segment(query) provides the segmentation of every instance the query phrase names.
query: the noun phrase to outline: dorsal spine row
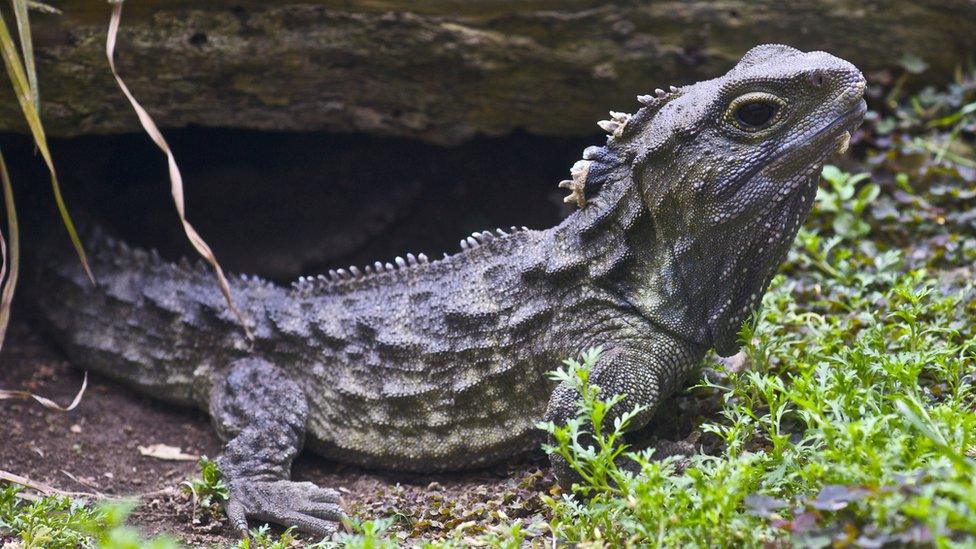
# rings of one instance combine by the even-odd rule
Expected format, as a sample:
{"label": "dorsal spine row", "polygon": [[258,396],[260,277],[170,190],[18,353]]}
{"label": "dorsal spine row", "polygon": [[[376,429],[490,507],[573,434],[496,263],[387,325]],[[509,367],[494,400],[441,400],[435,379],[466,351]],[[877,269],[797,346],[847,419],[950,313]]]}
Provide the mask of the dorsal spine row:
{"label": "dorsal spine row", "polygon": [[[622,112],[610,111],[610,119],[598,121],[597,125],[608,134],[608,144],[612,141],[626,138],[633,134],[634,128],[640,124],[631,124],[632,121],[643,121],[649,119],[665,104],[680,94],[680,89],[674,86],[670,86],[668,91],[658,88],[652,94],[636,96],[638,101],[643,106],[637,113],[631,114]],[[583,153],[583,159],[575,163],[570,171],[571,179],[560,181],[558,185],[560,189],[568,189],[571,193],[564,198],[565,203],[574,203],[580,208],[585,207],[587,202],[587,178],[591,162],[597,155],[601,147],[586,147]]]}
{"label": "dorsal spine row", "polygon": [[[388,273],[393,273],[412,268],[425,266],[436,261],[431,261],[424,253],[416,254],[409,253],[404,256],[397,256],[393,262],[383,262],[377,261],[362,268],[354,266],[340,269],[330,269],[327,274],[312,276],[302,276],[291,286],[296,290],[303,293],[309,293],[355,281],[360,281],[372,276]],[[460,241],[461,253],[475,249],[490,241],[523,231],[528,231],[527,226],[519,227],[513,226],[507,231],[500,228],[490,231],[475,232]],[[445,253],[442,259],[446,259],[450,256]]]}

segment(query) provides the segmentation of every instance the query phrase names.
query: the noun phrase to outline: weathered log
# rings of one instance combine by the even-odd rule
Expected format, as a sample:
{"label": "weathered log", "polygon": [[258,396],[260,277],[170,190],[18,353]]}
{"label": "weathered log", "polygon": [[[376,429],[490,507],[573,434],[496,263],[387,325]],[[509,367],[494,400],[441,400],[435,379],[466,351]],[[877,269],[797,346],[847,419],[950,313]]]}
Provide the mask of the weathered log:
{"label": "weathered log", "polygon": [[[777,0],[602,2],[587,0],[375,0],[364,2],[329,0],[302,3],[231,0],[131,2],[126,3],[119,41],[121,74],[163,127],[198,125],[283,130],[316,130],[404,135],[442,143],[458,142],[476,134],[502,134],[519,128],[539,134],[576,135],[595,132],[593,124],[608,109],[633,110],[635,93],[721,74],[748,48],[762,42],[783,42],[805,49],[823,49],[851,60],[867,71],[895,67],[905,52],[925,59],[932,79],[945,77],[976,50],[976,3],[971,0],[886,1],[838,0],[784,2]],[[46,126],[52,135],[135,131],[138,123],[111,78],[103,53],[109,6],[96,0],[55,1],[63,15],[32,15]],[[0,93],[0,130],[22,130],[25,126],[7,85]]]}

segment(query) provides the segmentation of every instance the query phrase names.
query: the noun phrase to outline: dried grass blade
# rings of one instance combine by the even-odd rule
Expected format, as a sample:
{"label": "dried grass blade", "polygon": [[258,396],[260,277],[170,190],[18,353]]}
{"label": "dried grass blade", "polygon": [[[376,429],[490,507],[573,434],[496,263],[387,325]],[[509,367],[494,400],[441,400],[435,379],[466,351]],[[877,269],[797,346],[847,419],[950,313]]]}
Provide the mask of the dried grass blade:
{"label": "dried grass blade", "polygon": [[81,492],[64,491],[38,481],[33,481],[28,478],[4,470],[0,470],[0,481],[4,481],[26,487],[45,495],[56,495],[74,497],[96,497],[96,494]]}
{"label": "dried grass blade", "polygon": [[0,480],[16,484],[33,489],[44,494],[58,493],[60,491],[39,481],[32,481],[26,477],[14,474],[4,470],[0,470]]}
{"label": "dried grass blade", "polygon": [[61,15],[63,12],[59,9],[39,1],[33,0],[29,0],[25,3],[27,3],[28,8],[44,13],[50,14]]}
{"label": "dried grass blade", "polygon": [[78,406],[87,388],[87,372],[85,372],[83,382],[80,389],[69,406],[63,407],[50,399],[27,391],[11,390],[4,390],[0,389],[0,400],[19,399],[24,400],[29,399],[33,399],[46,408],[63,412],[69,412]]}
{"label": "dried grass blade", "polygon": [[[2,230],[0,230],[0,285],[1,285],[6,276],[8,264],[7,247],[6,240],[4,237]],[[3,324],[0,327],[0,338],[5,333],[7,325]],[[2,345],[0,345],[0,349],[2,349]]]}
{"label": "dried grass blade", "polygon": [[112,2],[112,12],[106,42],[106,54],[110,68],[121,90],[135,111],[141,124],[146,132],[167,158],[172,195],[186,235],[198,253],[212,266],[220,288],[228,307],[241,324],[248,339],[253,341],[253,335],[243,314],[237,307],[233,299],[228,281],[212,250],[186,218],[182,177],[174,155],[164,137],[151,117],[136,99],[118,73],[114,60],[114,54],[121,17],[122,1]]}
{"label": "dried grass blade", "polygon": [[68,212],[61,193],[56,172],[46,139],[45,133],[33,101],[28,81],[24,69],[4,18],[0,12],[0,55],[3,59],[8,74],[12,82],[15,93],[35,142],[44,160],[49,172],[54,196],[63,223],[85,271],[90,280],[94,283],[94,276],[90,269],[87,258],[73,222]]}
{"label": "dried grass blade", "polygon": [[13,298],[19,274],[19,228],[10,178],[3,155],[0,152],[0,179],[6,212],[9,240],[9,254],[6,240],[0,231],[0,252],[2,252],[2,267],[0,267],[0,310],[0,350],[2,350],[9,321]]}
{"label": "dried grass blade", "polygon": [[33,50],[32,43],[32,38],[29,20],[28,5],[26,0],[11,0],[12,5],[15,16],[27,78],[36,111],[40,113],[39,91]]}

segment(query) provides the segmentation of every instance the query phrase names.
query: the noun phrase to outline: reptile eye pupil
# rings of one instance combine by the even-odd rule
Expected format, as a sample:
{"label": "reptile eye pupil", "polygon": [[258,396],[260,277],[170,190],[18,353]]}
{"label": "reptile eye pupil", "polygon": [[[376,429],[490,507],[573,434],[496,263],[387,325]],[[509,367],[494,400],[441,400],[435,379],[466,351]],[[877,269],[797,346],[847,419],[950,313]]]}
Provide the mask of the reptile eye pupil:
{"label": "reptile eye pupil", "polygon": [[735,118],[744,126],[752,128],[757,128],[763,126],[772,119],[777,110],[776,106],[767,102],[757,102],[759,101],[745,104],[738,107],[735,111]]}

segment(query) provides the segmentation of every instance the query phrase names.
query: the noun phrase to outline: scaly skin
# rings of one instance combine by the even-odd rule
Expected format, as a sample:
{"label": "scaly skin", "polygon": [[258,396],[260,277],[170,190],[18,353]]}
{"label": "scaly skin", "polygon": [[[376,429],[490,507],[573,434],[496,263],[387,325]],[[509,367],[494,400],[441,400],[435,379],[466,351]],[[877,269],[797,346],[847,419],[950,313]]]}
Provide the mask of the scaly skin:
{"label": "scaly skin", "polygon": [[[611,135],[605,147],[589,147],[562,185],[582,208],[554,228],[477,234],[462,243],[463,252],[431,263],[422,257],[300,281],[289,289],[244,276],[233,283],[234,295],[253,323],[254,345],[246,342],[205,269],[174,265],[100,235],[92,238],[92,265],[101,283],[93,289],[73,261],[50,268],[39,306],[74,361],[165,399],[207,410],[228,444],[220,462],[232,488],[228,514],[240,529],[249,518],[278,522],[322,535],[334,529],[341,514],[334,491],[289,481],[291,462],[304,443],[325,457],[369,467],[414,471],[451,470],[487,464],[537,447],[544,437],[535,425],[541,418],[562,422],[576,415],[574,391],[549,381],[545,374],[564,358],[599,345],[606,350],[593,378],[606,394],[627,395],[614,412],[646,406],[631,428],[643,428],[659,403],[688,377],[709,347],[727,355],[736,352],[736,334],[744,319],[754,310],[810,208],[823,162],[862,120],[864,79],[853,65],[822,52],[804,53],[782,45],[755,47],[726,76],[638,99],[646,106],[633,115],[617,114],[601,124]],[[573,475],[556,459],[556,475],[566,483]]]}

